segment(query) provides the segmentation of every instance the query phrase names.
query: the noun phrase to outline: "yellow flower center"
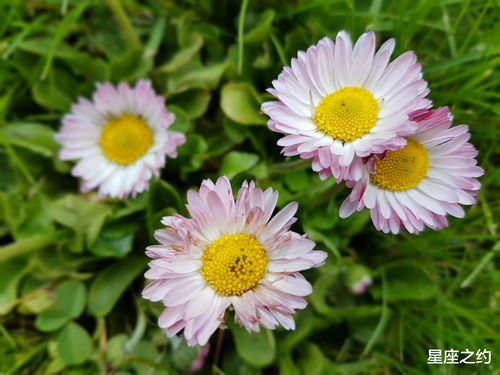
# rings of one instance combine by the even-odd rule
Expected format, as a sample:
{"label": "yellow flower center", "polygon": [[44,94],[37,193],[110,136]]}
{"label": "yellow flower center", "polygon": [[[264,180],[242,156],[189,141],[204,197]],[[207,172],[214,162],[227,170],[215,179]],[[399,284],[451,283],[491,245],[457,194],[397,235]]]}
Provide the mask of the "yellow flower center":
{"label": "yellow flower center", "polygon": [[201,273],[207,282],[219,295],[228,296],[239,296],[256,286],[265,274],[268,261],[267,253],[260,242],[253,236],[246,234],[236,234],[232,235],[224,235],[215,240],[204,252],[202,256],[202,264]]}
{"label": "yellow flower center", "polygon": [[336,139],[348,143],[368,133],[378,119],[378,103],[374,96],[366,89],[359,87],[344,87],[324,97],[316,107],[315,110],[314,121],[319,131]]}
{"label": "yellow flower center", "polygon": [[132,164],[146,153],[153,143],[153,132],[146,122],[140,117],[128,114],[124,114],[119,117],[112,119],[103,127],[100,140],[100,145],[103,152],[108,159],[119,164],[126,165]]}
{"label": "yellow flower center", "polygon": [[371,175],[371,182],[379,188],[394,191],[401,191],[410,189],[418,185],[426,176],[429,165],[428,153],[425,147],[417,141],[411,139],[407,139],[407,145],[401,149],[387,152],[384,158],[376,161],[375,173]]}

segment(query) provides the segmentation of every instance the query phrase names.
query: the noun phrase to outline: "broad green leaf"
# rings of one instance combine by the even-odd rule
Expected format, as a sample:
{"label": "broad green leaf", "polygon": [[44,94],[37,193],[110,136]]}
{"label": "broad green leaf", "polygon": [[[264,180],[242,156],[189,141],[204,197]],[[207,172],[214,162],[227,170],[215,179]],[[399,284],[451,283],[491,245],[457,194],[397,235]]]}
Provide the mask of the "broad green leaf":
{"label": "broad green leaf", "polygon": [[173,104],[182,108],[187,117],[192,120],[201,117],[206,111],[208,107],[210,101],[211,95],[209,91],[204,89],[195,88],[175,95],[168,101],[169,104]]}
{"label": "broad green leaf", "polygon": [[135,346],[133,350],[132,365],[137,374],[160,375],[169,375],[169,372],[158,363],[160,356],[158,350],[155,345],[151,342],[145,341],[140,341]]}
{"label": "broad green leaf", "polygon": [[232,323],[230,327],[233,334],[238,354],[244,361],[253,366],[259,368],[269,366],[274,360],[276,353],[276,346],[274,336],[272,331],[261,327],[260,332],[252,333],[247,332],[246,329],[236,324]]}
{"label": "broad green leaf", "polygon": [[259,160],[258,156],[254,154],[235,151],[232,151],[224,156],[221,167],[220,172],[221,175],[225,175],[231,178],[239,173],[247,170],[254,166]]}
{"label": "broad green leaf", "polygon": [[[411,300],[425,300],[433,297],[439,292],[436,284],[429,276],[421,265],[414,261],[397,261],[385,266],[382,270],[385,274],[387,285],[387,293],[386,297],[388,301]],[[378,290],[374,290],[374,294],[380,294]]]}
{"label": "broad green leaf", "polygon": [[300,170],[290,173],[286,174],[284,180],[286,185],[290,191],[295,192],[303,191],[309,184],[309,176],[305,170]]}
{"label": "broad green leaf", "polygon": [[36,327],[40,330],[46,332],[57,330],[69,321],[78,318],[82,313],[85,306],[86,298],[86,287],[81,281],[75,280],[67,280],[58,285],[56,291],[56,297],[53,305],[49,308],[41,312],[37,317],[35,323]]}
{"label": "broad green leaf", "polygon": [[86,330],[79,325],[71,321],[59,334],[57,340],[59,357],[68,365],[78,365],[84,363],[90,356],[92,352],[92,341],[90,336]]}
{"label": "broad green leaf", "polygon": [[89,248],[91,252],[99,256],[106,257],[115,257],[119,258],[123,257],[132,250],[132,244],[137,225],[121,221],[117,221],[119,222],[107,224],[99,234],[96,240]]}
{"label": "broad green leaf", "polygon": [[225,114],[232,120],[245,125],[264,125],[267,121],[266,117],[259,113],[261,100],[253,86],[247,83],[228,83],[221,89],[221,107]]}
{"label": "broad green leaf", "polygon": [[271,31],[272,23],[274,19],[275,13],[274,9],[267,9],[261,14],[259,24],[251,30],[246,33],[243,40],[246,43],[259,43],[263,41],[268,38]]}
{"label": "broad green leaf", "polygon": [[107,205],[98,201],[92,201],[95,197],[89,196],[85,197],[78,195],[68,194],[51,206],[53,219],[60,224],[71,228],[76,232],[72,246],[73,251],[80,252],[84,250],[84,244],[91,246],[99,233],[104,223],[105,217],[111,213],[111,208]]}
{"label": "broad green leaf", "polygon": [[[109,79],[109,70],[108,66],[103,60],[80,51],[64,43],[59,43],[54,50],[53,57],[66,61],[70,68],[77,73],[88,77],[98,81],[104,81]],[[32,53],[43,56],[47,56],[51,50],[53,39],[45,37],[37,37],[22,41],[19,45],[20,49]]]}
{"label": "broad green leaf", "polygon": [[124,80],[131,81],[143,78],[152,67],[152,60],[144,58],[142,49],[134,49],[133,50],[129,50],[119,57],[113,60],[110,66],[111,78],[112,81],[116,82]]}
{"label": "broad green leaf", "polygon": [[50,297],[52,293],[48,290],[44,290],[41,288],[46,288],[48,284],[47,280],[40,279],[30,274],[23,281],[20,292],[23,297],[22,301],[18,308],[18,311],[25,315],[34,314],[38,314],[54,305],[54,297]]}
{"label": "broad green leaf", "polygon": [[18,208],[20,217],[22,217],[22,221],[20,222],[16,232],[16,238],[27,238],[32,236],[37,233],[46,233],[54,230],[54,225],[50,213],[51,201],[42,193],[34,196],[30,199],[26,201]]}
{"label": "broad green leaf", "polygon": [[28,259],[19,257],[0,263],[0,315],[3,315],[9,312],[9,305],[15,301],[17,297],[18,286],[21,279],[26,272],[27,271]]}
{"label": "broad green leaf", "polygon": [[54,131],[46,125],[35,123],[26,123],[21,122],[17,123],[11,123],[7,126],[1,129],[9,139],[10,144],[18,147],[22,147],[46,157],[50,157],[54,156],[59,148],[59,146],[54,139]]}
{"label": "broad green leaf", "polygon": [[75,88],[81,87],[75,77],[61,69],[57,69],[53,67],[46,79],[35,82],[32,88],[33,99],[42,106],[47,108],[64,112],[68,111],[72,102],[73,98],[75,98],[78,91],[75,92]]}
{"label": "broad green leaf", "polygon": [[127,335],[122,333],[114,336],[110,338],[107,344],[107,349],[106,353],[107,359],[115,368],[119,368],[126,360],[125,355],[126,355],[125,348],[125,343],[128,339]]}
{"label": "broad green leaf", "polygon": [[161,179],[157,179],[151,183],[149,194],[149,206],[153,205],[153,211],[157,211],[166,207],[173,207],[179,210],[183,209],[183,203],[178,191],[169,183]]}
{"label": "broad green leaf", "polygon": [[191,127],[191,122],[189,117],[185,112],[183,109],[178,106],[174,105],[170,106],[169,104],[168,109],[172,114],[173,112],[175,116],[175,120],[169,128],[169,130],[183,132],[181,133],[185,133],[189,131]]}
{"label": "broad green leaf", "polygon": [[307,343],[300,349],[300,360],[298,364],[301,369],[302,369],[301,373],[312,375],[331,375],[332,373],[327,371],[328,364],[328,360],[321,351],[317,345],[309,343]]}
{"label": "broad green leaf", "polygon": [[196,347],[189,347],[185,340],[181,340],[180,344],[173,351],[173,361],[176,367],[180,370],[187,373],[190,369],[193,363],[199,355],[199,351],[204,349]]}
{"label": "broad green leaf", "polygon": [[280,355],[279,360],[280,375],[302,375],[302,374],[295,364],[290,353],[285,354],[287,355]]}
{"label": "broad green leaf", "polygon": [[187,137],[185,144],[181,146],[178,150],[178,159],[181,164],[181,175],[183,179],[189,173],[198,170],[202,165],[207,156],[206,152],[208,148],[206,140],[200,135],[195,134]]}
{"label": "broad green leaf", "polygon": [[90,288],[88,308],[90,313],[98,317],[102,317],[107,315],[111,311],[118,300],[131,283],[145,268],[145,257],[141,256],[130,256],[117,262],[106,268],[97,275]]}
{"label": "broad green leaf", "polygon": [[171,76],[168,82],[169,91],[173,93],[180,93],[192,89],[215,89],[218,85],[223,74],[228,65],[226,62],[219,63],[209,66],[199,66],[181,73],[177,73]]}
{"label": "broad green leaf", "polygon": [[[43,56],[47,56],[51,50],[51,46],[53,42],[53,38],[47,37],[36,37],[24,40],[18,45],[20,49],[28,52]],[[63,43],[59,43],[53,50],[53,56],[57,58],[70,58],[78,55],[79,51],[71,46]]]}
{"label": "broad green leaf", "polygon": [[176,53],[172,57],[168,62],[160,67],[159,70],[163,72],[172,72],[178,69],[190,61],[193,57],[202,47],[204,42],[203,37],[199,34],[192,34],[191,37],[191,43],[181,49]]}

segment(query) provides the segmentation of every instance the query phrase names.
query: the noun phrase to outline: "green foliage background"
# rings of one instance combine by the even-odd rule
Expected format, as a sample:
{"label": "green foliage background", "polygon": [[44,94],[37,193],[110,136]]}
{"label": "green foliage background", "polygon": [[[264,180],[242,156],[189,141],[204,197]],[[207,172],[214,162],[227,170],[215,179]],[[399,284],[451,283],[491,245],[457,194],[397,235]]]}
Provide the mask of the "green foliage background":
{"label": "green foliage background", "polygon": [[[499,184],[497,139],[500,110],[500,2],[490,0],[354,1],[302,0],[288,1],[266,0],[160,0],[126,1],[0,0],[0,327],[0,373],[12,375],[67,374],[165,375],[187,373],[200,348],[188,348],[181,338],[166,339],[155,323],[162,307],[140,299],[146,262],[144,247],[155,242],[151,235],[161,217],[178,211],[183,214],[186,190],[198,187],[202,179],[228,175],[236,189],[244,179],[255,179],[261,188],[271,186],[280,191],[279,207],[295,199],[300,205],[297,231],[305,232],[330,254],[326,266],[306,274],[315,286],[308,309],[296,314],[297,331],[267,331],[251,336],[231,324],[223,339],[218,367],[213,366],[216,336],[202,372],[233,375],[280,374],[499,374],[499,300],[498,242]],[[412,48],[420,58],[435,106],[450,105],[456,124],[469,123],[474,144],[479,148],[479,163],[486,171],[477,205],[467,209],[465,220],[450,219],[450,229],[419,235],[386,235],[373,229],[367,211],[340,221],[337,209],[348,191],[330,179],[323,182],[310,170],[310,161],[281,157],[276,142],[279,136],[266,129],[266,117],[259,112],[260,103],[271,97],[264,91],[297,51],[306,48],[325,35],[332,37],[341,29],[347,29],[355,39],[365,30],[376,30],[379,42],[393,36],[397,39],[396,55]],[[133,81],[148,76],[178,118],[172,128],[187,133],[187,142],[145,194],[123,201],[100,199],[94,194],[78,195],[78,181],[70,176],[71,163],[58,161],[53,137],[61,118],[78,96],[91,96],[95,81]],[[426,365],[428,348],[469,350],[488,349],[493,352],[492,365]],[[369,274],[375,282],[361,297],[351,294],[352,284]]]}

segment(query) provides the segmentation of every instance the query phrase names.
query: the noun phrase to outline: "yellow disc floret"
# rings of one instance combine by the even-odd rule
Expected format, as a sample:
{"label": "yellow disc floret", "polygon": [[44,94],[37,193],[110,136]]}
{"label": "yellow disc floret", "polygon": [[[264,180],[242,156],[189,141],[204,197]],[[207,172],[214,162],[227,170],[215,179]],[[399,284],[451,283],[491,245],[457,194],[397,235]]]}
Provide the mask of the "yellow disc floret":
{"label": "yellow disc floret", "polygon": [[129,114],[124,114],[119,117],[109,120],[103,127],[100,140],[100,144],[102,151],[107,158],[114,162],[124,165],[128,165],[133,163],[147,152],[153,143],[153,131],[142,118]]}
{"label": "yellow disc floret", "polygon": [[215,240],[204,252],[202,256],[202,264],[201,273],[207,282],[219,295],[228,296],[239,296],[251,289],[255,287],[265,274],[268,261],[267,253],[260,242],[253,235],[243,234],[234,234],[232,235],[224,235]]}
{"label": "yellow disc floret", "polygon": [[315,110],[314,121],[319,131],[330,136],[334,139],[349,143],[369,132],[376,122],[378,118],[378,103],[374,96],[366,89],[359,87],[344,87],[324,97],[316,107]]}
{"label": "yellow disc floret", "polygon": [[371,182],[375,185],[382,189],[394,191],[402,191],[410,189],[418,185],[426,176],[429,165],[428,153],[425,147],[417,141],[411,139],[407,139],[407,145],[401,149],[387,152],[384,158],[376,161],[375,173],[371,175]]}

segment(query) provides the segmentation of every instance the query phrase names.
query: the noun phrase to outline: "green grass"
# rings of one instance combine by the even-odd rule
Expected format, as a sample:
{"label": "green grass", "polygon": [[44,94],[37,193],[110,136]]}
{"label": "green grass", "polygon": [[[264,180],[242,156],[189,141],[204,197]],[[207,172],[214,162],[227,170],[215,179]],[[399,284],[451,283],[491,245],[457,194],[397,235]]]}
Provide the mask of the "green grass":
{"label": "green grass", "polygon": [[[213,366],[217,337],[213,336],[211,350],[202,373],[235,375],[254,374],[500,374],[499,318],[500,288],[498,227],[500,187],[497,140],[500,120],[500,3],[486,0],[356,1],[201,0],[87,1],[38,0],[1,2],[0,7],[0,374],[19,375],[58,374],[127,374],[150,375],[187,373],[199,349],[189,349],[181,338],[166,339],[155,323],[162,307],[140,299],[145,265],[144,247],[154,242],[151,231],[160,226],[159,218],[174,212],[184,213],[186,190],[199,186],[202,179],[228,174],[235,188],[245,179],[255,179],[260,187],[272,186],[280,191],[280,207],[294,199],[300,203],[297,231],[306,232],[330,255],[327,265],[306,275],[315,284],[308,308],[296,314],[297,331],[278,330],[249,336],[231,325],[225,334],[217,366]],[[437,106],[449,105],[457,124],[469,124],[473,143],[479,150],[479,164],[486,170],[477,204],[467,209],[466,219],[450,219],[450,227],[438,232],[427,230],[421,235],[386,235],[373,229],[366,211],[341,221],[337,209],[348,192],[330,179],[322,183],[310,169],[310,162],[292,158],[285,161],[276,145],[278,137],[264,126],[267,118],[258,112],[260,103],[270,97],[265,90],[291,57],[326,35],[333,37],[341,29],[347,29],[355,39],[366,30],[376,30],[378,42],[393,36],[397,39],[396,55],[410,48],[416,52],[432,91],[429,96]],[[91,96],[95,81],[133,81],[148,76],[177,117],[174,129],[187,133],[188,140],[147,192],[127,201],[98,200],[94,194],[78,195],[78,182],[69,174],[71,163],[59,161],[53,136],[77,96]],[[469,350],[486,349],[493,351],[492,365],[426,365],[429,348]],[[349,285],[367,273],[375,282],[362,297],[351,294]]]}

